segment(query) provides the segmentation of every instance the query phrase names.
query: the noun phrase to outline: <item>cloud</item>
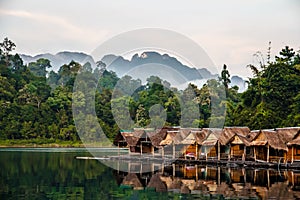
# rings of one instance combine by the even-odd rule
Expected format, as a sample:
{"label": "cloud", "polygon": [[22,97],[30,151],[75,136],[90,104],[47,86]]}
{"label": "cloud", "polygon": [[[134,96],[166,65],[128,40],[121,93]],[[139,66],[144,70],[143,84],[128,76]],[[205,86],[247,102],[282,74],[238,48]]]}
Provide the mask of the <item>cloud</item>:
{"label": "cloud", "polygon": [[[41,32],[50,30],[54,35],[58,35],[66,39],[73,40],[79,40],[84,41],[90,43],[96,42],[102,39],[109,32],[105,30],[95,30],[85,27],[76,26],[76,25],[62,17],[50,15],[39,13],[28,12],[23,10],[6,10],[0,9],[0,15],[17,17],[23,19],[28,19],[36,22],[41,29],[39,30],[41,34]],[[46,30],[41,27],[47,27]],[[36,31],[35,29],[31,31]]]}

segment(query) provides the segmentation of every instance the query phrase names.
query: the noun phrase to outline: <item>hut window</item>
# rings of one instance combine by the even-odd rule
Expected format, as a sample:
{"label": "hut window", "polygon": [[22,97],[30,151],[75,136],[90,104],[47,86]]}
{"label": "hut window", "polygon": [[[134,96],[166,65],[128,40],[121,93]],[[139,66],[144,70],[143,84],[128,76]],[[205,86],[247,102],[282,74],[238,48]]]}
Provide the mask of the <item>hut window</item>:
{"label": "hut window", "polygon": [[243,145],[239,145],[239,150],[244,150],[244,146]]}
{"label": "hut window", "polygon": [[300,155],[300,149],[296,149],[296,155]]}

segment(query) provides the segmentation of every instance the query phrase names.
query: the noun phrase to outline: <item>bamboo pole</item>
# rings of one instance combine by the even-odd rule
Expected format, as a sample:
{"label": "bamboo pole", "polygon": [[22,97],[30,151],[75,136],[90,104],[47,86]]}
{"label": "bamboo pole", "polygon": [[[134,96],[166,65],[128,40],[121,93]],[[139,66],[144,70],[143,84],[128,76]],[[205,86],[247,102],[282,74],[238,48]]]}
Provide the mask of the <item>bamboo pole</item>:
{"label": "bamboo pole", "polygon": [[195,158],[197,161],[198,157],[198,143],[196,141],[196,158]]}
{"label": "bamboo pole", "polygon": [[120,146],[118,141],[118,156],[120,156]]}
{"label": "bamboo pole", "polygon": [[173,159],[175,159],[175,156],[176,150],[174,142],[172,143],[173,151]]}
{"label": "bamboo pole", "polygon": [[295,162],[294,161],[294,146],[292,146],[292,162],[291,163]]}
{"label": "bamboo pole", "polygon": [[196,169],[196,181],[198,181],[198,168],[197,164],[195,165]]}
{"label": "bamboo pole", "polygon": [[218,146],[218,161],[220,161],[220,142],[219,141],[217,142]]}
{"label": "bamboo pole", "polygon": [[222,184],[221,183],[221,178],[220,167],[218,167],[218,185]]}
{"label": "bamboo pole", "polygon": [[230,161],[231,157],[231,145],[229,143],[229,148],[228,157],[228,161]]}
{"label": "bamboo pole", "polygon": [[246,145],[244,145],[244,150],[242,160],[244,163],[246,159]]}
{"label": "bamboo pole", "polygon": [[268,143],[267,150],[267,162],[269,162],[269,148],[270,150],[269,145]]}
{"label": "bamboo pole", "polygon": [[176,168],[175,170],[175,164],[173,162],[172,167],[173,173],[173,177],[175,177],[175,172]]}
{"label": "bamboo pole", "polygon": [[254,157],[256,163],[256,147],[254,145]]}
{"label": "bamboo pole", "polygon": [[151,153],[153,157],[154,155],[154,146],[151,145]]}

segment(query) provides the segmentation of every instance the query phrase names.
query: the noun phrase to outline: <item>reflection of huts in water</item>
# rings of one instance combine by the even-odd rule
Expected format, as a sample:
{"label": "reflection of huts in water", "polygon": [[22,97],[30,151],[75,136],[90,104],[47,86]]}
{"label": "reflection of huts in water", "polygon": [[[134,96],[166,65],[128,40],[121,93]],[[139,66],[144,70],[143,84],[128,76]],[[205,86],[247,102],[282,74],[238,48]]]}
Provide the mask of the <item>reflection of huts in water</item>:
{"label": "reflection of huts in water", "polygon": [[133,173],[130,173],[123,179],[122,184],[122,185],[126,185],[134,187],[133,188],[133,189],[138,190],[144,189],[144,188],[140,180],[137,175]]}
{"label": "reflection of huts in water", "polygon": [[250,144],[250,146],[253,146],[254,154],[254,159],[257,161],[274,162],[272,161],[278,162],[282,158],[283,158],[282,162],[286,161],[284,159],[286,154],[287,148],[283,141],[281,139],[278,135],[276,131],[270,130],[262,130],[260,131],[259,131]]}
{"label": "reflection of huts in water", "polygon": [[248,153],[250,153],[250,150],[249,145],[251,141],[250,129],[247,127],[225,127],[222,132],[219,139],[221,146],[220,150],[221,158],[222,159],[241,159],[245,160],[247,151],[247,147],[248,149]]}
{"label": "reflection of huts in water", "polygon": [[154,189],[158,192],[166,192],[167,190],[167,185],[161,180],[160,175],[161,174],[155,174],[151,177],[150,181],[147,186],[149,188],[156,188]]}
{"label": "reflection of huts in water", "polygon": [[[289,184],[289,188],[290,188],[294,191],[300,191],[300,172],[298,171],[288,171],[287,174]],[[300,198],[300,194],[298,194],[299,196]]]}
{"label": "reflection of huts in water", "polygon": [[288,147],[287,158],[286,158],[288,162],[292,162],[296,161],[300,162],[300,127],[295,127],[291,128],[284,128],[276,129],[276,130],[281,138],[286,142]]}
{"label": "reflection of huts in water", "polygon": [[203,131],[206,131],[208,136],[207,137],[202,143],[201,152],[202,156],[204,154],[206,158],[206,159],[211,158],[217,158],[219,161],[220,157],[220,144],[219,139],[222,132],[222,129],[203,129]]}

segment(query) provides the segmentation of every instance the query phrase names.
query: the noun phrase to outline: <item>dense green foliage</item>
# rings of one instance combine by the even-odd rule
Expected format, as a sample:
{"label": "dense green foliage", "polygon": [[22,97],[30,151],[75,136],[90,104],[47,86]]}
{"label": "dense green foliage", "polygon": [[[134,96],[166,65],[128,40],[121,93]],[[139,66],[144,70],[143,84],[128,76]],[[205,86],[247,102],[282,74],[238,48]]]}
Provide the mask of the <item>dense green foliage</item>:
{"label": "dense green foliage", "polygon": [[[181,91],[171,87],[169,83],[154,76],[149,77],[145,85],[139,80],[134,80],[131,76],[118,77],[113,71],[107,71],[103,62],[97,62],[97,68],[93,70],[89,62],[82,66],[73,61],[60,67],[59,72],[47,71],[51,66],[49,60],[42,58],[25,66],[18,54],[11,54],[15,47],[14,43],[6,38],[0,45],[0,140],[15,139],[20,139],[24,140],[33,139],[56,141],[80,141],[74,123],[72,105],[81,108],[88,113],[84,116],[79,109],[77,115],[84,125],[90,127],[87,137],[101,137],[95,133],[93,121],[99,123],[105,134],[112,140],[120,129],[130,129],[134,127],[160,127],[164,126],[201,127],[221,127],[225,119],[225,126],[247,126],[253,129],[270,128],[288,126],[300,126],[300,55],[288,47],[284,48],[275,60],[266,64],[261,63],[260,69],[252,65],[248,65],[254,71],[254,77],[249,79],[249,88],[240,95],[236,86],[229,89],[230,75],[226,64],[219,80],[210,80],[200,88],[190,83],[185,90]],[[75,79],[79,75],[84,78],[77,87],[81,87],[82,91],[73,92]],[[90,101],[95,102],[95,111],[91,110]],[[95,92],[88,89],[95,87]]]}

